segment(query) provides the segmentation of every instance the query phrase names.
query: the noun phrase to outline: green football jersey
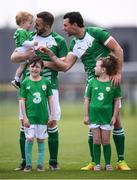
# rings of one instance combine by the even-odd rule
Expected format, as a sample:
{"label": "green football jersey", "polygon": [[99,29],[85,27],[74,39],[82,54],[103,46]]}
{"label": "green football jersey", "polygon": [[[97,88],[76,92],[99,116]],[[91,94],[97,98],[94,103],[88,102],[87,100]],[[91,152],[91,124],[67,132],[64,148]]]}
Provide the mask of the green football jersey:
{"label": "green football jersey", "polygon": [[[68,51],[65,39],[61,36],[55,32],[51,32],[51,34],[47,36],[41,37],[43,36],[35,35],[33,39],[39,43],[37,47],[37,48],[41,46],[46,46],[54,52],[56,56],[60,58],[60,57],[64,57],[66,56]],[[51,83],[52,89],[58,89],[58,72],[49,68],[44,68],[42,75],[43,76],[49,79]],[[40,51],[36,51],[36,54],[40,57],[45,61],[51,61],[49,57],[49,56],[46,55],[41,53]]]}
{"label": "green football jersey", "polygon": [[47,124],[48,118],[47,97],[52,95],[51,85],[49,81],[45,77],[41,77],[41,80],[36,82],[29,79],[31,78],[27,77],[26,77],[22,83],[21,86],[19,96],[21,98],[25,98],[26,114],[29,120],[30,124]]}
{"label": "green football jersey", "polygon": [[28,31],[24,29],[20,28],[18,28],[15,32],[13,38],[14,38],[16,47],[22,47],[23,44],[26,40],[31,41],[33,40],[33,33],[30,31]]}
{"label": "green football jersey", "polygon": [[[55,32],[51,32],[51,34],[47,36],[40,36],[36,34],[34,34],[33,39],[34,40],[38,42],[38,46],[36,48],[40,47],[41,46],[46,46],[50,49],[55,53],[57,57],[64,57],[66,56],[68,51],[65,39],[61,36]],[[49,68],[44,68],[44,69],[41,75],[47,78],[51,83],[52,90],[53,89],[58,89],[58,72]],[[41,53],[40,51],[36,50],[36,54],[40,57],[45,61],[51,61],[49,57],[49,56],[46,55]],[[28,77],[29,73],[28,69],[25,69],[23,73],[23,80],[27,75]]]}
{"label": "green football jersey", "polygon": [[95,27],[86,27],[84,37],[80,39],[74,38],[72,40],[70,44],[70,50],[69,48],[70,53],[72,53],[77,56],[78,59],[79,57],[84,65],[85,72],[87,73],[87,80],[91,79],[91,78],[95,77],[95,72],[94,68],[96,63],[96,61],[99,57],[103,57],[107,56],[110,52],[110,50],[105,46],[110,36],[110,34],[105,30],[101,28]]}
{"label": "green football jersey", "polygon": [[90,123],[99,124],[101,125],[106,124],[110,124],[111,119],[113,114],[114,104],[114,99],[122,97],[121,96],[121,90],[120,86],[115,87],[114,85],[111,85],[111,81],[103,82],[100,81],[95,78],[91,80],[90,81],[86,89],[85,96],[86,97],[90,98],[89,113]]}

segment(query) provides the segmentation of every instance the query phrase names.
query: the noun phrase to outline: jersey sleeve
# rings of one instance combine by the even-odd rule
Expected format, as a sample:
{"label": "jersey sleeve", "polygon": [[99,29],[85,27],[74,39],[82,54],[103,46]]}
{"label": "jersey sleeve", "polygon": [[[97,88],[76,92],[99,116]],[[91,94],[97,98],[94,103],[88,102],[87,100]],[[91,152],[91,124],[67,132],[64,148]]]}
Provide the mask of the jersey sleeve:
{"label": "jersey sleeve", "polygon": [[19,92],[19,98],[26,98],[26,91],[27,93],[25,86],[26,88],[24,80],[21,84],[21,86]]}
{"label": "jersey sleeve", "polygon": [[47,89],[46,94],[47,96],[51,96],[53,94],[52,91],[51,85],[50,81],[47,81]]}
{"label": "jersey sleeve", "polygon": [[85,97],[91,98],[92,92],[92,88],[91,81],[87,86],[85,92]]}
{"label": "jersey sleeve", "polygon": [[69,49],[68,52],[69,50],[68,54],[71,54],[77,58],[80,58],[80,56],[76,48],[74,48],[75,43],[75,39],[74,41],[75,38],[73,38],[70,43]]}
{"label": "jersey sleeve", "polygon": [[61,39],[59,47],[59,55],[58,53],[59,59],[61,57],[65,57],[67,55],[68,51],[67,45],[65,40],[63,39]]}
{"label": "jersey sleeve", "polygon": [[[92,30],[92,35],[95,39],[101,43],[103,43],[105,45],[107,40],[111,37],[109,32],[102,28],[93,27]],[[89,30],[90,32],[90,29]]]}
{"label": "jersey sleeve", "polygon": [[25,40],[26,41],[28,39],[28,35],[27,35],[26,31],[20,30],[18,31],[16,31],[14,35],[14,36],[16,47],[21,47]]}
{"label": "jersey sleeve", "polygon": [[35,43],[35,41],[33,41],[25,40],[22,45],[25,47],[34,47]]}
{"label": "jersey sleeve", "polygon": [[121,87],[120,86],[116,86],[115,88],[114,95],[114,100],[116,98],[120,98],[122,95]]}

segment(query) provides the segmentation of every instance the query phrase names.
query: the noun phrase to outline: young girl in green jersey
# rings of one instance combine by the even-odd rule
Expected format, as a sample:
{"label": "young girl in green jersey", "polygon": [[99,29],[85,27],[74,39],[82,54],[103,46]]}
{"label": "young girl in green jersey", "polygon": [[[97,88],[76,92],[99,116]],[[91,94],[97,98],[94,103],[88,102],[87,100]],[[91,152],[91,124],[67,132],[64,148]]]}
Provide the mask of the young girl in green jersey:
{"label": "young girl in green jersey", "polygon": [[118,69],[118,65],[116,57],[115,57],[111,55],[110,56],[103,58],[103,57],[98,59],[96,63],[95,72],[97,78],[90,80],[90,81],[86,89],[85,95],[84,108],[84,123],[89,125],[90,128],[93,134],[93,144],[94,142],[93,148],[95,163],[94,170],[96,171],[100,171],[101,169],[100,161],[101,151],[101,143],[103,147],[103,151],[105,162],[105,169],[108,171],[112,170],[112,167],[110,163],[111,159],[111,152],[110,137],[110,133],[116,121],[116,118],[119,111],[119,104],[121,95],[121,91],[120,86],[114,86],[112,80],[111,82],[111,77],[116,74]]}
{"label": "young girl in green jersey", "polygon": [[[20,101],[21,112],[23,116],[23,122],[25,129],[24,128],[26,138],[25,149],[26,162],[26,166],[24,170],[26,172],[28,172],[32,170],[32,149],[34,138],[38,139],[37,140],[38,146],[38,156],[37,167],[37,171],[43,171],[44,157],[44,141],[46,137],[47,139],[47,124],[52,124],[53,112],[53,103],[51,85],[49,81],[49,80],[44,77],[40,76],[40,72],[41,72],[44,65],[43,66],[43,61],[37,57],[31,61],[30,60],[29,66],[30,76],[25,78],[21,85],[20,92],[20,97],[19,101]],[[49,111],[47,107],[47,106],[47,102],[49,106]]]}

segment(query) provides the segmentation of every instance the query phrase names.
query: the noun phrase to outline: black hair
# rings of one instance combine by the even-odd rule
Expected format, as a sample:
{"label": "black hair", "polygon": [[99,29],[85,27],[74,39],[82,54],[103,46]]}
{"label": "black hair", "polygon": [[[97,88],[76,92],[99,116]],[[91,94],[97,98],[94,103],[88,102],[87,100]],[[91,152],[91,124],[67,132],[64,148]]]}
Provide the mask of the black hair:
{"label": "black hair", "polygon": [[84,21],[82,15],[78,12],[69,12],[64,15],[64,19],[68,19],[67,18],[69,19],[69,23],[71,24],[75,23],[80,27],[84,27]]}

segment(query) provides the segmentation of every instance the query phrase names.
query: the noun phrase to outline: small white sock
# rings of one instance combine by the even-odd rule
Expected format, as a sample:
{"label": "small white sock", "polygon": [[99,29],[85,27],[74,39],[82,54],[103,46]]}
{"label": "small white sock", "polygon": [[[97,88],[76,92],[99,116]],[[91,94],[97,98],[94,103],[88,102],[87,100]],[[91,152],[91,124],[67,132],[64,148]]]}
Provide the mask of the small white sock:
{"label": "small white sock", "polygon": [[20,78],[17,76],[16,75],[14,79],[16,80],[14,81],[20,82]]}

